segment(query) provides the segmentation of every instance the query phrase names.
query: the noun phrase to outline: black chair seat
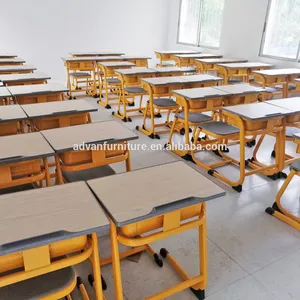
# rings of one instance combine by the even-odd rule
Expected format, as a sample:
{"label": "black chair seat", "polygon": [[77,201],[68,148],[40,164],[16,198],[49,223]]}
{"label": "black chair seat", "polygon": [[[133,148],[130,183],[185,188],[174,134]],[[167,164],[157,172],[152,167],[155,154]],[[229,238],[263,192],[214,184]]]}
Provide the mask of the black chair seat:
{"label": "black chair seat", "polygon": [[153,99],[153,104],[158,107],[176,107],[178,106],[175,101],[171,100],[173,99],[165,98],[157,98]]}
{"label": "black chair seat", "polygon": [[34,184],[25,184],[23,185],[12,187],[1,189],[0,190],[0,195],[11,193],[19,192],[33,189],[35,188]]}
{"label": "black chair seat", "polygon": [[86,72],[73,72],[75,73],[71,73],[70,76],[77,77],[91,77],[91,74],[90,74]]}
{"label": "black chair seat", "polygon": [[124,89],[125,91],[126,92],[132,94],[147,94],[147,91],[142,88],[138,87],[128,87]]}
{"label": "black chair seat", "polygon": [[300,133],[300,129],[299,128],[291,127],[286,127],[286,137],[291,138],[293,138],[295,134],[296,134]]}
{"label": "black chair seat", "polygon": [[83,171],[70,172],[62,171],[62,174],[65,180],[70,183],[72,182],[85,181],[89,180],[103,177],[113,175],[115,174],[115,172],[110,166],[106,165],[107,166],[96,167],[91,169],[81,170]]}
{"label": "black chair seat", "polygon": [[300,172],[300,160],[297,160],[297,161],[293,163],[290,167],[291,170],[296,170],[294,171]]}
{"label": "black chair seat", "polygon": [[[189,113],[188,116],[188,121],[192,123],[198,123],[212,121],[213,119],[211,117],[201,113]],[[183,112],[176,114],[175,117],[180,119],[185,120],[184,112]]]}
{"label": "black chair seat", "polygon": [[239,128],[236,127],[228,124],[224,122],[212,121],[214,122],[210,122],[202,124],[198,127],[201,128],[201,129],[214,134],[217,135],[224,136],[228,135],[237,134],[239,133]]}
{"label": "black chair seat", "polygon": [[63,269],[49,273],[10,285],[0,288],[0,299],[23,300],[29,300],[40,299],[60,291],[67,287],[71,285],[74,280],[76,275],[72,267],[68,267]]}
{"label": "black chair seat", "polygon": [[110,84],[121,84],[121,81],[119,79],[115,78],[109,78],[105,80]]}

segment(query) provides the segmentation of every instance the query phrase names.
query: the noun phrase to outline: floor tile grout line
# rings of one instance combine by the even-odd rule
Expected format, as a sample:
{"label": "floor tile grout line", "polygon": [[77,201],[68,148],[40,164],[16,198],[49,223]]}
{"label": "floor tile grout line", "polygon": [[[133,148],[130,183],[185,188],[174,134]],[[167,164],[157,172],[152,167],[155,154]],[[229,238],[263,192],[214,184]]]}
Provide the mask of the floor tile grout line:
{"label": "floor tile grout line", "polygon": [[273,291],[268,289],[264,284],[257,279],[251,274],[249,275],[258,283],[267,291],[271,293],[273,295],[275,299],[280,300],[273,292]]}
{"label": "floor tile grout line", "polygon": [[233,261],[242,269],[249,275],[251,275],[251,273],[250,273],[243,267],[233,258],[218,245],[213,241],[212,241],[211,237],[210,239],[208,235],[207,234],[207,239],[211,242],[219,249],[224,253]]}

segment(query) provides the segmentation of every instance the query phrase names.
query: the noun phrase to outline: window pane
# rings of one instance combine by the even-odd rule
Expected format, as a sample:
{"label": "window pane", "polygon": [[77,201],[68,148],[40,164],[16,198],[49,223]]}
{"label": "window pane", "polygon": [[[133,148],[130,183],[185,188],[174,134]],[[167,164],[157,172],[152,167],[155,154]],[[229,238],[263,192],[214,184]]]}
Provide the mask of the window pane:
{"label": "window pane", "polygon": [[286,58],[291,58],[296,59],[300,38],[300,0],[272,0],[269,13],[265,35],[265,42],[264,42],[262,54]]}
{"label": "window pane", "polygon": [[178,42],[196,45],[198,40],[198,32],[200,13],[200,0],[182,0],[181,5],[180,18],[179,23]]}
{"label": "window pane", "polygon": [[203,5],[201,17],[201,23],[200,42],[200,46],[216,47],[217,48],[219,47],[222,27],[223,16],[224,6],[224,0],[203,0]]}

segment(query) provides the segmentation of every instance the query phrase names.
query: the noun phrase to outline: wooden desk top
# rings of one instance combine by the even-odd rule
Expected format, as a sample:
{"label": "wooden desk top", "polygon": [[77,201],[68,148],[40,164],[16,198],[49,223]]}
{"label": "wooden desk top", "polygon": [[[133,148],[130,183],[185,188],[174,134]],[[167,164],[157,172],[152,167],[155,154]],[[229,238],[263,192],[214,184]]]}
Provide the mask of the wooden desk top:
{"label": "wooden desk top", "polygon": [[191,58],[192,60],[192,58],[196,59],[213,58],[220,58],[223,56],[221,55],[214,54],[208,53],[197,53],[195,54],[178,54],[174,55],[175,57],[184,58],[189,58],[187,59]]}
{"label": "wooden desk top", "polygon": [[70,52],[69,54],[73,56],[119,56],[125,54],[121,52],[111,51],[100,51],[98,52]]}
{"label": "wooden desk top", "polygon": [[62,57],[61,59],[66,62],[78,62],[91,61],[95,61],[95,62],[99,59],[101,58],[97,56],[77,56],[75,57]]}
{"label": "wooden desk top", "polygon": [[0,56],[0,65],[1,63],[10,64],[14,64],[25,63],[26,61],[24,59],[20,58],[1,58]]}
{"label": "wooden desk top", "polygon": [[136,55],[138,56],[132,55],[124,55],[126,56],[121,56],[123,59],[128,60],[147,60],[152,58],[148,56],[140,56]]}
{"label": "wooden desk top", "polygon": [[5,53],[0,53],[0,58],[15,58],[19,56],[15,54]]}
{"label": "wooden desk top", "polygon": [[233,114],[237,115],[244,119],[246,119],[252,121],[263,120],[292,114],[292,112],[286,109],[270,104],[266,101],[267,102],[246,104],[234,106],[228,106],[223,108],[224,113],[225,112],[229,112]]}
{"label": "wooden desk top", "polygon": [[159,51],[160,50],[156,51],[155,52],[155,53],[166,54],[193,54],[200,53],[202,52],[191,50],[163,50]]}
{"label": "wooden desk top", "polygon": [[14,74],[0,75],[0,81],[4,83],[5,84],[9,82],[17,82],[21,81],[22,82],[26,81],[41,80],[46,80],[51,79],[51,77],[44,73],[40,72],[36,72],[34,73],[16,74]]}
{"label": "wooden desk top", "polygon": [[211,81],[216,82],[214,81],[218,82],[223,80],[223,78],[218,77],[207,74],[196,74],[198,75],[180,76],[180,77],[184,82],[189,83],[194,83],[209,82]]}
{"label": "wooden desk top", "polygon": [[183,80],[181,76],[167,76],[165,77],[159,77],[145,78],[141,78],[141,81],[149,84],[153,86],[165,86],[179,84],[188,83],[184,80]]}
{"label": "wooden desk top", "polygon": [[37,69],[32,65],[8,65],[6,66],[0,66],[0,73],[3,72],[10,72],[27,71],[33,71]]}
{"label": "wooden desk top", "polygon": [[0,123],[4,123],[10,121],[18,121],[27,119],[27,116],[19,105],[3,105],[5,106],[0,106]]}
{"label": "wooden desk top", "polygon": [[152,69],[144,67],[132,67],[134,68],[124,69],[115,69],[115,73],[117,73],[128,76],[133,75],[133,76],[135,75],[152,74],[157,74],[158,72]]}
{"label": "wooden desk top", "polygon": [[0,196],[0,255],[2,255],[37,247],[51,243],[93,233],[106,226],[108,226],[109,222],[97,200],[85,182],[77,182],[45,188],[37,189]]}
{"label": "wooden desk top", "polygon": [[234,58],[212,58],[208,59],[197,59],[195,60],[204,63],[213,64],[230,63],[240,63],[247,62],[247,60]]}
{"label": "wooden desk top", "polygon": [[223,97],[229,95],[231,95],[230,94],[221,90],[213,88],[214,87],[205,87],[201,88],[195,88],[178,90],[174,90],[173,92],[176,96],[177,95],[181,96],[189,100],[198,100],[212,98]]}
{"label": "wooden desk top", "polygon": [[300,68],[288,68],[284,69],[275,69],[267,70],[255,71],[252,73],[259,74],[260,74],[264,76],[277,76],[284,75],[282,76],[291,75],[295,75],[299,74],[300,76]]}
{"label": "wooden desk top", "polygon": [[56,116],[68,115],[81,113],[88,112],[98,111],[99,110],[92,105],[86,100],[71,100],[67,101],[50,102],[30,104],[24,105],[20,105],[29,118],[53,117]]}
{"label": "wooden desk top", "polygon": [[274,66],[271,64],[264,63],[260,62],[246,62],[244,63],[223,63],[218,65],[225,67],[226,68],[250,68],[248,69],[255,68],[265,68],[263,67],[270,68]]}
{"label": "wooden desk top", "polygon": [[103,144],[105,143],[110,144],[138,139],[138,136],[130,130],[121,124],[115,121],[107,121],[103,122],[99,122],[87,124],[61,128],[46,130],[41,132],[46,139],[55,151],[56,152],[63,152],[69,150],[74,150],[74,145],[83,144]]}
{"label": "wooden desk top", "polygon": [[300,112],[300,97],[291,97],[293,98],[288,98],[272,100],[268,101],[269,104],[275,105],[285,109],[289,110],[293,112],[298,113]]}
{"label": "wooden desk top", "polygon": [[174,73],[183,72],[185,73],[194,72],[196,71],[195,67],[155,67],[157,68],[152,68],[159,73]]}
{"label": "wooden desk top", "polygon": [[0,98],[4,98],[11,97],[11,94],[10,93],[6,87],[0,87]]}
{"label": "wooden desk top", "polygon": [[19,96],[39,94],[63,93],[68,91],[68,88],[63,85],[56,83],[49,83],[47,84],[39,84],[29,85],[13,86],[9,86],[7,87],[10,92],[13,96]]}
{"label": "wooden desk top", "polygon": [[213,87],[216,89],[229,93],[233,95],[246,94],[260,93],[261,92],[265,90],[259,87],[251,86],[251,85],[247,83],[242,83],[244,84],[229,85],[225,85]]}
{"label": "wooden desk top", "polygon": [[135,64],[130,62],[124,61],[118,61],[114,62],[98,62],[98,65],[100,65],[106,68],[110,68],[127,67],[131,67],[135,66]]}
{"label": "wooden desk top", "polygon": [[44,138],[41,133],[37,132],[33,132],[35,133],[30,133],[14,135],[0,137],[0,145],[1,143],[0,152],[0,164],[4,164],[40,158],[52,156],[55,153],[51,147]]}
{"label": "wooden desk top", "polygon": [[175,162],[133,171],[88,181],[89,185],[105,210],[114,222],[119,227],[142,220],[148,219],[155,216],[216,198],[225,195],[224,190],[183,162]]}

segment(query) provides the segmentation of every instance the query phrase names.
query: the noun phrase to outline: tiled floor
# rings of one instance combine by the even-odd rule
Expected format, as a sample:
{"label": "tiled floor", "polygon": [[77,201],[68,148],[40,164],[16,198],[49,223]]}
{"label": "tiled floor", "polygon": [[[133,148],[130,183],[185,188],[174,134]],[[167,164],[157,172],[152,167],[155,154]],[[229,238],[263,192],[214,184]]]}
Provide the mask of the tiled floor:
{"label": "tiled floor", "polygon": [[[241,195],[212,178],[208,177],[226,189],[227,193],[225,197],[211,201],[207,204],[208,224],[207,228],[208,234],[209,279],[206,291],[207,300],[300,300],[300,233],[264,212],[265,208],[272,205],[276,194],[283,180],[273,181],[263,176],[252,176],[246,178]],[[122,260],[122,270],[124,298],[130,300],[140,300],[178,282],[179,278],[167,263],[161,269],[154,263],[150,256],[144,253],[138,260]],[[195,275],[198,271],[197,246],[197,229],[176,236],[156,243],[152,246],[157,250],[162,246],[168,248],[191,275]],[[158,151],[131,151],[132,168],[136,169],[173,161],[181,158],[164,150]],[[299,214],[300,200],[299,184],[300,179],[296,177],[284,197],[284,206],[295,213]],[[158,143],[163,145],[167,140],[167,134],[162,135],[160,140],[152,140],[135,130],[135,126],[141,124],[141,118],[135,118],[132,123],[126,123],[120,122],[138,134],[140,139],[135,143]],[[114,288],[111,266],[101,268],[108,285],[108,289],[105,294],[108,300],[114,299]],[[111,112],[96,104],[96,100],[92,98],[86,98],[88,102],[94,103],[100,110],[92,115],[93,121],[113,120]],[[270,154],[273,148],[274,138],[268,137],[264,143],[260,156],[263,160],[270,161]],[[107,235],[103,234],[99,238],[101,257],[109,252],[109,240]],[[180,300],[197,299],[188,290],[167,299]],[[78,274],[86,281],[87,275],[90,271],[88,263],[77,267]],[[237,169],[230,167],[225,167],[220,171],[236,178],[238,174]],[[118,164],[112,167],[118,172],[122,172],[126,169],[123,164]],[[204,160],[217,159],[209,154],[199,153]],[[238,146],[232,146],[230,155],[238,155]],[[295,153],[295,145],[289,143],[287,147],[290,153]],[[73,299],[81,299],[75,291]],[[207,177],[206,172],[192,165]],[[246,149],[250,158],[251,149]],[[91,288],[86,284],[91,294]]]}

